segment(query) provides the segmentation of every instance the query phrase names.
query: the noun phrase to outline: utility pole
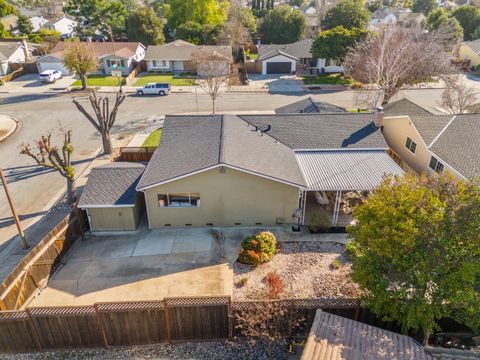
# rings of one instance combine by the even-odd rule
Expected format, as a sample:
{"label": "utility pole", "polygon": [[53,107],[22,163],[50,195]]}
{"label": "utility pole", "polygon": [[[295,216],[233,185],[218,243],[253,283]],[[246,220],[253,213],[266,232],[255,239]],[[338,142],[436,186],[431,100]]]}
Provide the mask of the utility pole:
{"label": "utility pole", "polygon": [[29,248],[30,247],[26,241],[23,229],[12,200],[10,194],[8,187],[2,168],[0,168],[0,175],[5,191],[6,196],[8,200],[12,213],[14,219],[16,224],[22,247],[25,250]]}

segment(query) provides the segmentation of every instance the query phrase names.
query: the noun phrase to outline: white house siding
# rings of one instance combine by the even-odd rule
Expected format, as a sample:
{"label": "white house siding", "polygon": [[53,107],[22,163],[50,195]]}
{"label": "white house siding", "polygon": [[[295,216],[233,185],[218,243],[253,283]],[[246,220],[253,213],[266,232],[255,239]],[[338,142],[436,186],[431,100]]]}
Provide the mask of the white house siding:
{"label": "white house siding", "polygon": [[270,63],[277,63],[290,62],[291,64],[291,73],[294,73],[296,70],[296,61],[293,59],[282,55],[278,55],[271,58],[262,61],[262,75],[266,75],[267,73],[267,64]]}
{"label": "white house siding", "polygon": [[317,67],[319,70],[320,72],[323,68],[326,73],[342,73],[344,72],[344,68],[343,66],[333,65],[326,65],[326,59],[317,59]]}
{"label": "white house siding", "polygon": [[147,63],[147,71],[152,72],[171,72],[172,70],[172,62],[167,60],[149,60],[145,63]]}
{"label": "white house siding", "polygon": [[4,62],[0,62],[0,76],[3,76],[8,74],[9,70],[9,65],[8,61],[2,61]]}

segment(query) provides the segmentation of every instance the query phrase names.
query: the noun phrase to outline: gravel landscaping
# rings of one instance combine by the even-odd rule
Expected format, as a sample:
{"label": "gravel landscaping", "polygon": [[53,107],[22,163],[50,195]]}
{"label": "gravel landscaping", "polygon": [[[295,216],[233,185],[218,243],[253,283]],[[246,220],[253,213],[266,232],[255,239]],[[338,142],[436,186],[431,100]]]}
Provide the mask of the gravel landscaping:
{"label": "gravel landscaping", "polygon": [[351,264],[345,256],[345,246],[337,243],[313,242],[286,242],[281,244],[281,248],[277,249],[277,253],[270,262],[254,267],[235,262],[233,266],[234,271],[233,300],[250,300],[262,298],[266,296],[265,276],[274,270],[282,278],[284,289],[279,298],[350,298],[359,296],[359,287],[350,279]]}
{"label": "gravel landscaping", "polygon": [[[126,359],[131,359],[140,360],[147,359],[170,360],[223,360],[227,359],[238,360],[264,360],[268,359],[263,348],[259,346],[253,346],[245,341],[216,341],[214,342],[196,342],[171,345],[165,344],[123,348],[112,348],[106,349],[102,348],[94,349],[59,351],[25,354],[3,355],[2,359],[7,360],[36,360],[73,359],[78,360],[82,359],[95,360]],[[302,349],[297,347],[295,355],[288,353],[286,344],[275,344],[273,348],[273,358],[277,360],[290,360],[299,359]]]}

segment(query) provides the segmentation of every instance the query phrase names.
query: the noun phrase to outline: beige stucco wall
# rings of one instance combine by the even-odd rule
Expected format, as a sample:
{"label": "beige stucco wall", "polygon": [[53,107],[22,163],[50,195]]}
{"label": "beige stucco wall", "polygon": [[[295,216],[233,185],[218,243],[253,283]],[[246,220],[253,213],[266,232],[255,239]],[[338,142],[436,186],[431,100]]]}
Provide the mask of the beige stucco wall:
{"label": "beige stucco wall", "polygon": [[[383,121],[383,134],[390,148],[406,163],[407,167],[404,167],[404,170],[412,169],[418,174],[426,173],[431,174],[436,173],[430,169],[429,165],[432,154],[414,126],[409,117],[404,117],[400,116],[398,117],[385,118]],[[410,137],[417,145],[415,154],[411,153],[405,146],[407,137]],[[437,156],[433,154],[439,160],[444,164],[444,172],[448,171],[454,175],[459,176],[457,172]]]}
{"label": "beige stucco wall", "polygon": [[[234,226],[237,222],[244,226],[253,226],[259,223],[263,225],[275,225],[278,218],[283,218],[286,223],[292,222],[292,214],[294,209],[298,207],[299,189],[295,187],[227,168],[222,175],[218,169],[214,169],[146,190],[145,195],[150,229],[163,228],[167,223],[174,227],[182,227],[189,223],[193,226],[205,226],[210,223],[216,226]],[[200,208],[162,208],[158,206],[157,194],[172,193],[186,193],[184,192],[200,193]]]}
{"label": "beige stucco wall", "polygon": [[91,231],[125,230],[135,230],[141,219],[145,211],[145,202],[143,193],[138,193],[135,207],[122,207],[100,208],[90,208],[86,209],[89,217]]}
{"label": "beige stucco wall", "polygon": [[475,66],[480,65],[480,56],[475,53],[470,47],[465,45],[466,44],[462,44],[459,48],[459,59],[464,60],[470,60],[470,65]]}

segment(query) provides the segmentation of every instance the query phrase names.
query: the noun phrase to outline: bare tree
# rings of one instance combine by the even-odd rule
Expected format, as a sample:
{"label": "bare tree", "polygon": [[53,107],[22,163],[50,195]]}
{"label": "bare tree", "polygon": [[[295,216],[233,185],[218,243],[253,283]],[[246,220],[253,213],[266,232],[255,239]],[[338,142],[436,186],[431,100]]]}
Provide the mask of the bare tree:
{"label": "bare tree", "polygon": [[220,40],[221,43],[231,45],[234,50],[235,54],[235,58],[238,59],[238,54],[240,47],[251,42],[251,34],[249,28],[244,24],[249,20],[246,19],[244,14],[245,8],[240,5],[236,5],[232,4],[229,9],[229,15],[228,20],[225,24],[225,28],[221,35]]}
{"label": "bare tree", "polygon": [[420,27],[413,26],[406,28],[391,23],[381,28],[379,34],[369,34],[365,40],[358,42],[347,55],[344,64],[347,73],[359,82],[372,86],[369,90],[380,90],[378,91],[368,91],[368,105],[373,106],[387,102],[405,85],[413,85],[437,76],[454,73],[454,69],[451,64],[450,55],[446,52],[442,43],[443,35],[435,32],[427,33]]}
{"label": "bare tree", "polygon": [[442,105],[450,114],[460,114],[470,112],[474,112],[478,106],[479,102],[477,99],[475,89],[464,82],[461,76],[444,77],[445,88],[442,94]]}
{"label": "bare tree", "polygon": [[64,133],[64,140],[61,149],[51,144],[51,140],[52,134],[43,135],[35,142],[35,146],[33,147],[29,144],[23,144],[20,153],[31,157],[40,166],[53,169],[59,172],[67,181],[67,200],[69,204],[73,204],[76,189],[74,175],[74,169],[71,163],[71,156],[74,150],[71,141],[71,136],[72,132],[69,130]]}
{"label": "bare tree", "polygon": [[110,132],[115,123],[119,107],[125,99],[126,96],[116,91],[112,109],[110,106],[110,97],[98,97],[94,91],[89,97],[90,102],[93,109],[95,117],[90,114],[78,100],[74,99],[73,102],[79,110],[95,128],[101,135],[104,154],[112,154],[112,146]]}
{"label": "bare tree", "polygon": [[220,93],[221,88],[228,85],[230,77],[231,67],[231,57],[219,53],[214,51],[213,53],[207,54],[200,52],[194,53],[194,60],[197,66],[198,80],[199,78],[198,85],[209,95],[212,102],[212,113],[216,114],[216,100]]}
{"label": "bare tree", "polygon": [[304,323],[306,319],[302,316],[292,316],[288,308],[279,301],[252,301],[249,305],[247,309],[238,310],[235,314],[235,327],[241,335],[248,338],[254,343],[261,342],[266,348],[269,359],[273,359],[272,349],[275,342],[279,342],[292,335],[294,331],[299,329]]}

